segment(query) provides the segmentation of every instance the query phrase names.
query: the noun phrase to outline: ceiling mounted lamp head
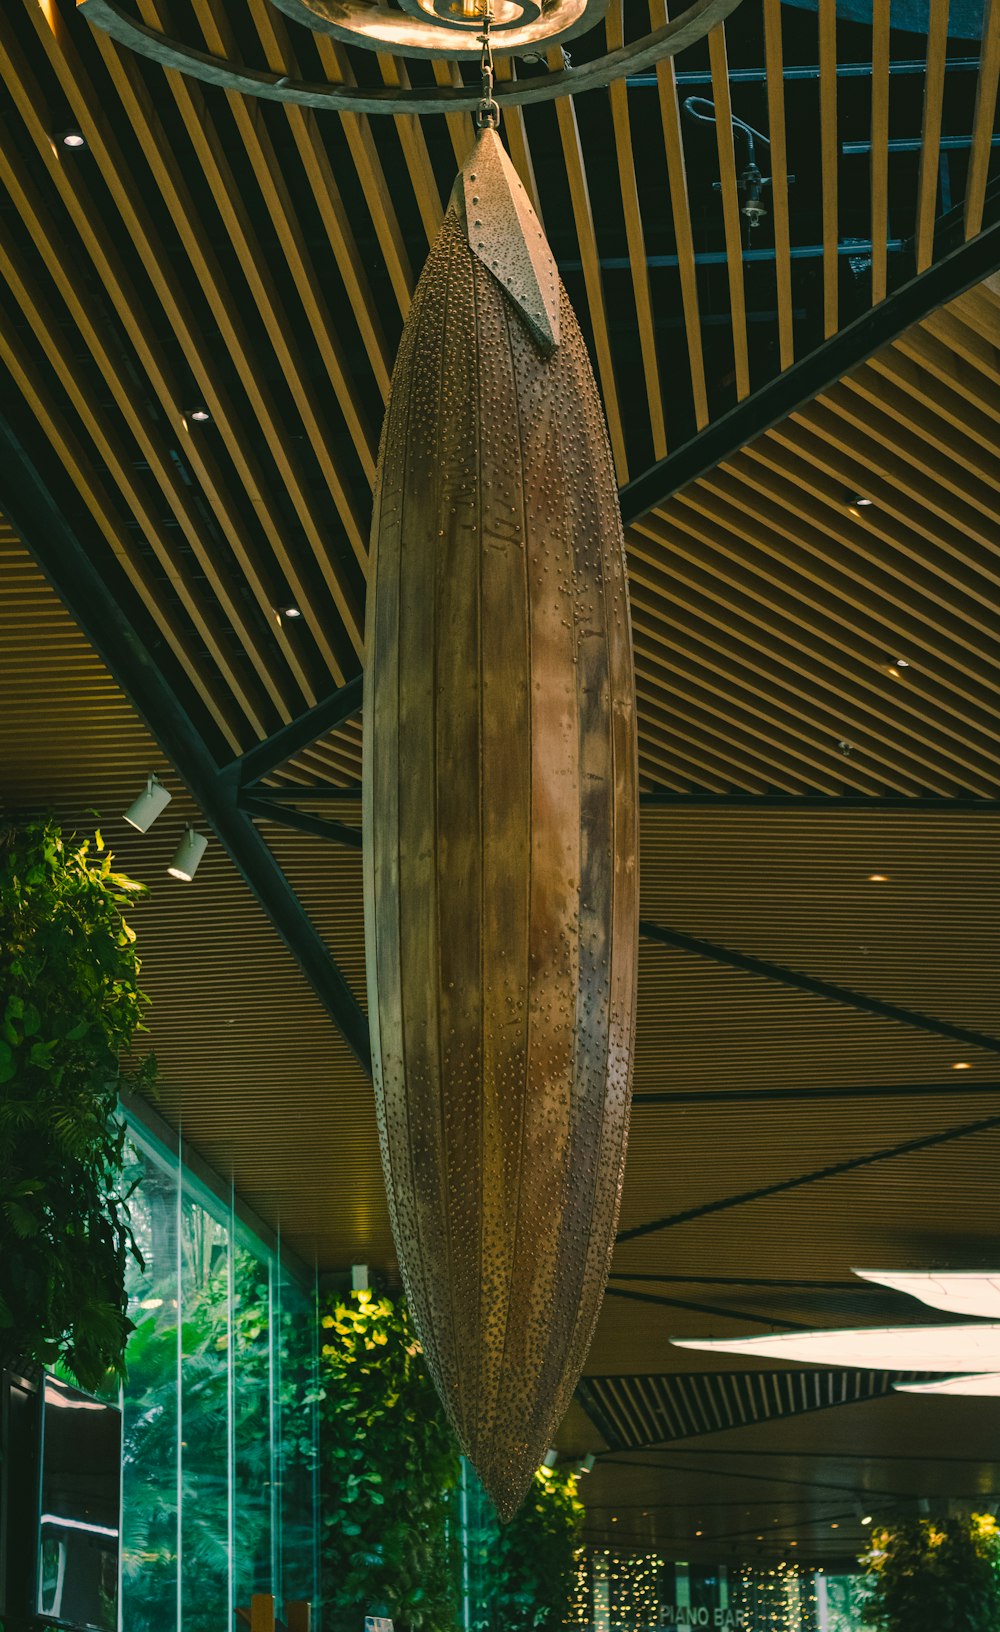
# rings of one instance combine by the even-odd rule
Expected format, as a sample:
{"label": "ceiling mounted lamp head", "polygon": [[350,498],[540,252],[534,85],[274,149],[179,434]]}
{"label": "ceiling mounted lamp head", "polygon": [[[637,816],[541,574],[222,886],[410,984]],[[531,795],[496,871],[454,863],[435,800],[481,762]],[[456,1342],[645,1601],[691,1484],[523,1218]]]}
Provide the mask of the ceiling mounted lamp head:
{"label": "ceiling mounted lamp head", "polygon": [[477,136],[418,286],[395,365],[376,485],[368,595],[363,748],[366,945],[375,1086],[383,1165],[397,1252],[424,1355],[462,1446],[505,1520],[518,1508],[571,1400],[599,1313],[615,1235],[629,1110],[637,945],[637,741],[629,611],[622,530],[608,438],[585,346],[536,215],[496,133],[487,74]]}

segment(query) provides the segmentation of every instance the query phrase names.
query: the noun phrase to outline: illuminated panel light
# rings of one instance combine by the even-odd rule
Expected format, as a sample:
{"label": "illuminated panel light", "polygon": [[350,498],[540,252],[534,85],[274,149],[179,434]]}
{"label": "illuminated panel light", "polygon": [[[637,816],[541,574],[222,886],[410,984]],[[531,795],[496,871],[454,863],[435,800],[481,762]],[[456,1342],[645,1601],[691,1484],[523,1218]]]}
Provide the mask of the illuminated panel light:
{"label": "illuminated panel light", "polygon": [[893,1384],[896,1391],[918,1394],[990,1397],[1000,1397],[1000,1372],[972,1375],[963,1375],[945,1378],[933,1383],[913,1384]]}
{"label": "illuminated panel light", "polygon": [[97,1524],[51,1514],[41,1514],[40,1525],[63,1529],[71,1529],[116,1538],[120,1535],[118,1529]]}
{"label": "illuminated panel light", "polygon": [[1000,1272],[923,1271],[885,1272],[854,1269],[853,1273],[866,1280],[906,1294],[927,1306],[960,1316],[977,1316],[1000,1321]]}
{"label": "illuminated panel light", "polygon": [[903,1370],[951,1373],[1000,1370],[1000,1324],[872,1328],[778,1333],[760,1337],[725,1340],[671,1339],[673,1346],[701,1351],[736,1354],[747,1357],[798,1361],[823,1365],[879,1370]]}

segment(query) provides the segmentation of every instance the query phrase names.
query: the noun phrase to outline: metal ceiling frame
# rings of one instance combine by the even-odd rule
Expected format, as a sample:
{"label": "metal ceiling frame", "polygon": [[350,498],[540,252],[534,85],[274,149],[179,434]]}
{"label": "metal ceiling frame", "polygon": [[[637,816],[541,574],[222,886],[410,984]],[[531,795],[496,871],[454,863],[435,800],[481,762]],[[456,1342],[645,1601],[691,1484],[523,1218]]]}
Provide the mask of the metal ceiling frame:
{"label": "metal ceiling frame", "polygon": [[863,1168],[1000,1127],[1000,1115],[995,1115],[878,1150],[758,1188],[725,1197],[620,1231],[617,1237],[617,1244],[628,1242],[721,1212]]}
{"label": "metal ceiling frame", "polygon": [[297,962],[361,1066],[370,1074],[371,1061],[367,1019],[330,953],[249,814],[239,807],[239,763],[220,768],[184,705],[156,661],[143,634],[121,598],[112,598],[82,539],[56,501],[23,441],[5,416],[0,413],[0,505],[41,568],[173,764],[246,883]]}
{"label": "metal ceiling frame", "polygon": [[[931,312],[1000,269],[1000,213],[978,236],[962,242],[815,349],[748,396],[667,457],[657,462],[621,487],[620,502],[626,527],[665,503],[676,492],[709,471],[842,378]],[[1000,206],[1000,194],[992,189],[991,211]]]}
{"label": "metal ceiling frame", "polygon": [[995,1053],[1000,1054],[1000,1039],[992,1036],[917,1012],[787,968],[781,965],[641,919],[639,927],[641,937],[671,949],[692,953],[705,959],[838,1004]]}
{"label": "metal ceiling frame", "polygon": [[633,1096],[633,1105],[679,1105],[706,1104],[810,1102],[837,1100],[873,1100],[899,1098],[944,1097],[975,1095],[1000,1095],[1000,1082],[961,1082],[953,1081],[946,1083],[891,1085],[885,1086],[827,1086],[759,1087],[747,1089],[692,1090],[641,1092]]}

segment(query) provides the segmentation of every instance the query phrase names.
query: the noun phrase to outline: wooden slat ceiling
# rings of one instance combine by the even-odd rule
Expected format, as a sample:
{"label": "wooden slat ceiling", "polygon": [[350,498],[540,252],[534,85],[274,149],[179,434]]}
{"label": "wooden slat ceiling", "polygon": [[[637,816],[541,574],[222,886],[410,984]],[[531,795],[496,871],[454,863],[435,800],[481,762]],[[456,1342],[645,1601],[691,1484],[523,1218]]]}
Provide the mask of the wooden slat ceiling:
{"label": "wooden slat ceiling", "polygon": [[[998,800],[1000,285],[995,277],[948,304],[637,523],[629,535],[644,790],[703,801],[642,810],[643,919],[699,946],[641,942],[635,1117],[621,1225],[664,1225],[623,1242],[588,1368],[595,1377],[691,1373],[669,1335],[914,1318],[904,1301],[849,1281],[852,1264],[980,1266],[997,1209],[1000,1096],[1000,811],[926,800]],[[377,432],[398,334],[468,128],[467,121],[341,118],[242,103],[141,64],[86,28],[66,0],[14,0],[0,10],[0,349],[4,404],[117,602],[150,630],[157,662],[221,766],[360,670],[368,514]],[[621,479],[674,450],[960,238],[990,224],[1000,0],[991,0],[985,47],[942,37],[943,7],[935,0],[928,42],[890,32],[888,0],[876,0],[874,28],[746,0],[722,33],[640,82],[510,116],[506,133],[588,331]],[[0,729],[4,814],[46,811],[84,832],[97,808],[123,865],[152,886],[136,914],[161,1073],[160,1108],[306,1260],[331,1270],[360,1259],[393,1273],[369,1085],[303,976],[217,843],[189,887],[164,876],[184,819],[201,819],[154,739],[9,527],[0,534]],[[594,1531],[739,1554],[769,1519],[773,1541],[849,1552],[858,1537],[835,1515],[861,1491],[997,1493],[1000,1467],[980,1460],[984,1403],[929,1404],[895,1397],[685,1441],[668,1456],[608,1455],[586,1487]],[[289,29],[267,0],[137,0],[137,14],[188,39],[317,78],[407,73]],[[361,1003],[365,977],[358,852],[267,822],[260,829]],[[349,719],[265,779],[271,788],[355,789],[360,776],[360,723]],[[748,246],[736,182],[746,154],[725,107],[770,134],[768,217]],[[912,1012],[874,1014],[713,956],[712,945]],[[116,819],[155,768],[176,800],[145,839]],[[598,1430],[575,1405],[559,1441],[568,1453],[602,1447]],[[611,3],[610,43],[644,30],[645,12]],[[356,798],[300,806],[357,826]],[[683,111],[691,94],[724,112],[715,129]],[[53,137],[72,125],[88,145],[71,153]],[[914,801],[854,810],[843,796]]]}
{"label": "wooden slat ceiling", "polygon": [[[469,129],[468,120],[338,118],[230,97],[138,60],[87,25],[68,0],[14,0],[0,15],[0,358],[106,541],[129,588],[153,614],[220,747],[241,749],[305,707],[360,665],[367,520],[378,425],[401,321]],[[986,44],[940,37],[948,6],[935,2],[930,40],[886,32],[887,2],[873,30],[834,18],[833,0],[821,0],[818,14],[747,0],[722,29],[656,74],[511,116],[508,136],[592,341],[621,481],[641,471],[846,324],[953,243],[991,220],[1000,0],[991,0]],[[374,60],[287,25],[267,1],[141,0],[142,19],[211,49],[334,80],[372,74]],[[879,403],[891,418],[902,392],[913,427],[900,458],[919,450],[921,414],[904,373],[834,404],[807,455],[821,497],[834,493],[842,447],[860,442]],[[740,210],[748,138],[729,116],[771,135],[755,142],[768,187],[764,224],[751,230]],[[584,54],[643,32],[647,15],[613,0],[605,29],[578,46]],[[955,425],[960,476],[989,485],[989,444]],[[70,151],[55,138],[76,126],[88,145]],[[378,59],[390,83],[406,77],[402,63]],[[274,611],[292,603],[303,613],[294,629]],[[210,411],[210,425],[189,419],[195,405]],[[653,0],[649,22],[663,22],[663,0]]]}

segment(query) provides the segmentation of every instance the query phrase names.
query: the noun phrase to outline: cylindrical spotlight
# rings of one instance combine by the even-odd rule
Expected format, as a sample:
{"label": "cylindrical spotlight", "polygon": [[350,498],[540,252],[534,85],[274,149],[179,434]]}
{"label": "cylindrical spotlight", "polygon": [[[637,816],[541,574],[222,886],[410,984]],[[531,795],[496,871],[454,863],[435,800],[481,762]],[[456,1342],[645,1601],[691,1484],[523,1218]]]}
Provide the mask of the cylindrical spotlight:
{"label": "cylindrical spotlight", "polygon": [[144,790],[123,815],[123,820],[143,834],[147,831],[170,802],[172,797],[171,793],[158,779],[154,773],[149,775]]}
{"label": "cylindrical spotlight", "polygon": [[167,870],[170,876],[188,882],[192,880],[207,847],[207,839],[189,826],[185,828],[181,842],[171,863]]}

